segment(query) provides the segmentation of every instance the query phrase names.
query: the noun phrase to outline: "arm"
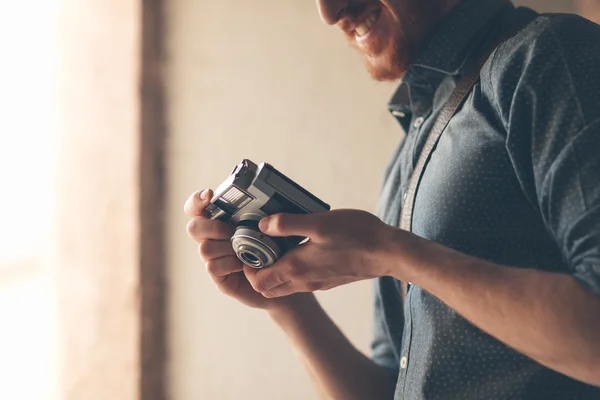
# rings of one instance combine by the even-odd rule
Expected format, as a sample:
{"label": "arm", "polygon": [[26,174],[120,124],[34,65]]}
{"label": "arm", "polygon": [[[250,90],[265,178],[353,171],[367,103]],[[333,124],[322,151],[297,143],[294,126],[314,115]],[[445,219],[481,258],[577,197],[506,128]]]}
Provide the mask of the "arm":
{"label": "arm", "polygon": [[[277,298],[300,292],[323,290],[375,276],[392,276],[399,280],[411,282],[430,292],[476,326],[511,347],[548,367],[578,380],[600,387],[600,293],[592,294],[600,281],[600,272],[597,267],[586,271],[598,271],[587,283],[576,275],[551,273],[539,270],[506,267],[474,258],[399,229],[388,226],[360,211],[341,210],[319,215],[298,216],[284,215],[272,217],[265,231],[272,235],[308,235],[312,241],[289,253],[279,261],[277,267],[258,271],[252,277],[253,287],[267,298]],[[323,315],[313,310],[304,317],[289,315],[283,327],[291,336],[317,373],[327,381],[332,377],[340,377],[348,372],[348,380],[356,376],[345,370],[336,372],[335,359],[342,365],[360,365],[356,358],[350,362],[342,358],[344,345],[336,340],[324,341],[319,345],[314,337],[336,338],[334,327],[323,322]],[[329,354],[319,361],[317,354]],[[593,249],[600,252],[600,246],[592,245]],[[596,236],[600,242],[600,228]],[[333,348],[320,348],[334,344]]]}
{"label": "arm", "polygon": [[316,388],[321,398],[326,399],[363,400],[380,399],[392,399],[394,394],[395,380],[386,369],[378,365],[358,351],[335,325],[318,303],[313,295],[303,298],[295,303],[293,308],[282,309],[269,312],[270,317],[286,333],[307,369]]}
{"label": "arm", "polygon": [[255,291],[250,284],[256,285],[256,271],[242,265],[233,252],[229,239],[233,233],[233,227],[223,222],[205,219],[204,209],[212,195],[211,190],[193,194],[186,203],[185,211],[192,218],[187,227],[190,237],[198,243],[198,251],[206,265],[207,273],[223,293],[237,300],[246,306],[265,310],[290,338],[292,343],[306,365],[315,384],[322,398],[351,400],[392,399],[395,386],[395,381],[388,371],[366,357],[356,349],[352,345],[322,309],[313,294],[303,294],[276,299],[267,299]]}
{"label": "arm", "polygon": [[[397,229],[392,235],[396,238],[390,240],[390,251],[387,256],[391,274],[401,279],[410,281],[433,294],[472,323],[489,334],[547,367],[587,383],[600,386],[600,300],[592,296],[572,276],[535,270],[504,267],[470,257]],[[403,265],[402,270],[398,270],[397,265]]]}

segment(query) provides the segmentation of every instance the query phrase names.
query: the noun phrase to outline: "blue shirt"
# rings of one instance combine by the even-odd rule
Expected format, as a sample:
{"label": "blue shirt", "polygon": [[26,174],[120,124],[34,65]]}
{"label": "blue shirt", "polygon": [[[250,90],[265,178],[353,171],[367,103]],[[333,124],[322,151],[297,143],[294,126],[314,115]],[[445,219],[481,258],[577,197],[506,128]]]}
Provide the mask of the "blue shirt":
{"label": "blue shirt", "polygon": [[[592,295],[600,297],[600,26],[574,15],[550,14],[540,15],[522,31],[496,49],[483,68],[480,80],[441,138],[426,168],[416,196],[413,219],[413,233],[466,254],[506,266],[537,269],[573,275]],[[376,281],[373,359],[398,378],[395,399],[492,400],[600,399],[600,389],[574,380],[547,368],[510,348],[471,324],[439,300],[418,286],[412,286],[403,305],[398,281],[385,276]],[[399,146],[387,170],[381,196],[380,217],[388,224],[398,227],[404,192],[422,147],[440,111],[453,89],[469,54],[487,40],[498,12],[507,0],[463,0],[444,21],[405,76],[389,107],[407,134]],[[518,12],[534,12],[521,8]]]}

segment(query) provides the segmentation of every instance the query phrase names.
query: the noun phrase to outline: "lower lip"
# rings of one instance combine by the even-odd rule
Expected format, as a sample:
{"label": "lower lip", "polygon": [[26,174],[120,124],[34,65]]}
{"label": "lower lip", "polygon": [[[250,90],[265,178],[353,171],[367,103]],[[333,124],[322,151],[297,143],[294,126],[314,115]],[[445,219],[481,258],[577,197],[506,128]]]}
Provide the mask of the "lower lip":
{"label": "lower lip", "polygon": [[379,21],[381,17],[381,11],[377,12],[377,17],[373,24],[367,33],[362,36],[355,36],[356,42],[360,44],[365,43],[368,39],[371,34],[376,28]]}

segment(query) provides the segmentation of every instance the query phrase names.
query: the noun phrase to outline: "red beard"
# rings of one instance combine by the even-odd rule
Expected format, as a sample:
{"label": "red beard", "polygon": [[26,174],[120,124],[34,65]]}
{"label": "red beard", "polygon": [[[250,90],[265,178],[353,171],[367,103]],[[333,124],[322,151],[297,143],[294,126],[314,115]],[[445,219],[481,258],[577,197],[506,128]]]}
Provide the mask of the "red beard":
{"label": "red beard", "polygon": [[[365,44],[358,44],[354,34],[350,28],[347,20],[343,19],[339,24],[351,45],[365,55],[367,70],[374,79],[380,81],[394,81],[402,78],[417,55],[417,51],[424,41],[423,32],[430,29],[423,29],[438,21],[441,13],[439,8],[434,6],[436,1],[424,2],[420,0],[412,0],[404,2],[402,12],[392,11],[383,5],[380,18]],[[362,14],[365,6],[353,10],[351,9],[346,10],[347,15],[352,19]],[[402,15],[401,19],[398,15]]]}

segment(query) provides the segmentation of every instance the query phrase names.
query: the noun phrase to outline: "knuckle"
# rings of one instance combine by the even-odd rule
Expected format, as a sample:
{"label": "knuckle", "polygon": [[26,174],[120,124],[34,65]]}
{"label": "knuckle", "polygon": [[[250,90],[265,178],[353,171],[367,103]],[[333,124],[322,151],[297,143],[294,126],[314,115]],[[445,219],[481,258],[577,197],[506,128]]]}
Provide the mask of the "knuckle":
{"label": "knuckle", "polygon": [[225,295],[230,296],[231,296],[236,292],[228,285],[217,283],[217,286],[220,292]]}
{"label": "knuckle", "polygon": [[200,257],[203,261],[206,261],[205,256],[206,258],[206,253],[205,246],[206,248],[206,243],[205,241],[201,241],[198,245],[198,253]]}
{"label": "knuckle", "polygon": [[328,227],[326,222],[324,221],[316,221],[312,227],[313,234],[317,236],[326,236]]}
{"label": "knuckle", "polygon": [[217,275],[217,263],[214,261],[207,261],[205,264],[206,270],[208,274],[212,277],[218,276]]}
{"label": "knuckle", "polygon": [[189,236],[194,237],[195,237],[197,229],[199,224],[199,220],[198,218],[194,218],[189,221],[186,227],[187,232]]}
{"label": "knuckle", "polygon": [[212,249],[213,245],[211,241],[207,240],[204,240],[199,243],[198,248],[198,252],[201,258],[205,261],[207,261],[210,257],[212,253]]}
{"label": "knuckle", "polygon": [[260,292],[264,292],[266,289],[264,282],[262,280],[258,279],[253,282],[252,285],[255,291]]}
{"label": "knuckle", "polygon": [[236,258],[230,257],[221,257],[223,258],[211,259],[205,262],[207,272],[209,275],[214,276],[224,277],[229,275],[235,272],[239,271],[239,262]]}
{"label": "knuckle", "polygon": [[321,284],[317,282],[307,282],[304,286],[308,292],[313,292],[317,291],[321,289]]}

